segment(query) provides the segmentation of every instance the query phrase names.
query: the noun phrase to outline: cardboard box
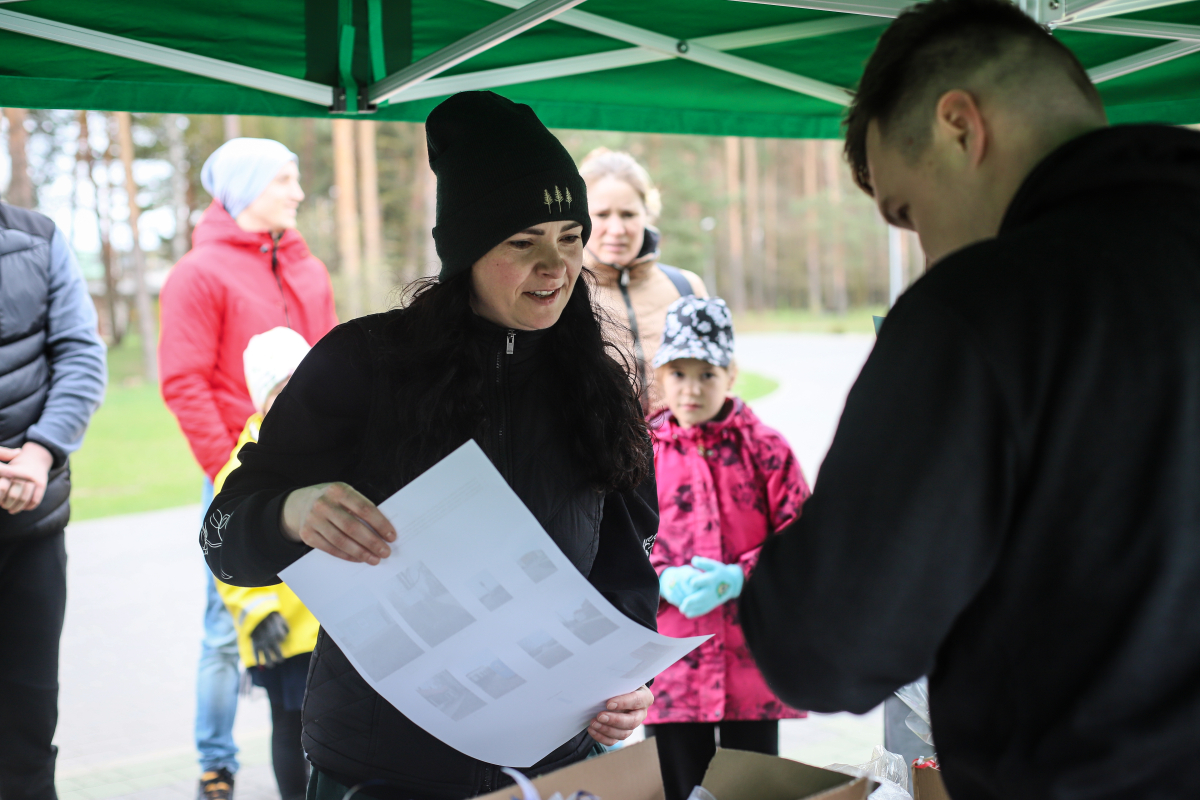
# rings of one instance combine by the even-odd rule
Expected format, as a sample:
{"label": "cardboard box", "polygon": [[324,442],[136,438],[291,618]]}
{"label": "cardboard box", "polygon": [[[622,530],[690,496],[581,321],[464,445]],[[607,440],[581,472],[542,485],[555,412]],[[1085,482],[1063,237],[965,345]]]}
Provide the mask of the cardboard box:
{"label": "cardboard box", "polygon": [[950,797],[944,785],[940,771],[933,768],[912,768],[912,783],[914,800],[950,800]]}
{"label": "cardboard box", "polygon": [[873,787],[869,780],[832,771],[781,758],[750,752],[719,748],[710,765],[702,784],[718,800],[806,800],[810,798],[825,800],[865,800]]}
{"label": "cardboard box", "polygon": [[[779,758],[741,751],[718,749],[702,784],[720,800],[865,800],[870,789],[869,781]],[[589,791],[603,800],[663,800],[664,793],[655,740],[651,739],[565,768],[532,780],[544,800],[559,792],[566,797],[579,790]],[[508,800],[521,795],[515,786],[482,796],[476,800]]]}

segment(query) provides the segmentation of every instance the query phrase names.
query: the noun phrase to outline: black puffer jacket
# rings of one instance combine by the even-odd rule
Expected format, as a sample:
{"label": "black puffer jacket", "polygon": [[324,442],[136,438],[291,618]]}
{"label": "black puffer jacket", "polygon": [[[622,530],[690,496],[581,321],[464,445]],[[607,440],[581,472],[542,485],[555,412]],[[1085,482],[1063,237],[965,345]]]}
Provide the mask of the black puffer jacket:
{"label": "black puffer jacket", "polygon": [[[259,442],[241,450],[242,466],[231,474],[208,515],[231,516],[221,533],[207,527],[200,537],[213,573],[238,586],[278,584],[277,573],[309,550],[284,539],[278,526],[282,501],[292,489],[323,482],[344,480],[378,503],[401,487],[369,467],[365,456],[373,431],[384,429],[379,414],[396,412],[382,400],[373,366],[378,332],[391,314],[362,318],[338,327],[319,343],[301,365],[263,423]],[[538,352],[545,337],[541,332],[509,332],[478,320],[473,343],[487,374],[484,402],[490,424],[478,443],[562,551],[606,598],[631,618],[652,629],[656,623],[658,579],[646,555],[659,524],[653,479],[631,492],[600,494],[583,478],[584,469],[549,423],[538,384],[546,379]],[[496,766],[479,762],[442,743],[403,716],[360,677],[333,641],[322,633],[313,656],[304,711],[304,747],[314,765],[347,786],[373,778],[386,783],[365,792],[383,798],[466,798],[509,783]],[[584,731],[546,757],[532,772],[546,772],[586,757],[593,741]]]}

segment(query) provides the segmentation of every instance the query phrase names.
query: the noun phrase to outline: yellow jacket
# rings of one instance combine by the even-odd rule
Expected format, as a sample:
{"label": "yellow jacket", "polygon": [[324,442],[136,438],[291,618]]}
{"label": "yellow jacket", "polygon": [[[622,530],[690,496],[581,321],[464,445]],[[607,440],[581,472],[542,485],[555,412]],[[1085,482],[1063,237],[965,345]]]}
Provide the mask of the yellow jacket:
{"label": "yellow jacket", "polygon": [[[288,658],[314,650],[320,624],[287,585],[282,583],[275,586],[246,588],[229,585],[217,580],[216,587],[231,615],[238,633],[239,651],[244,664],[249,668],[257,665],[250,634],[265,617],[276,611],[282,615],[289,627],[289,633],[281,646],[283,657]],[[219,493],[226,478],[239,464],[237,455],[244,443],[257,441],[263,416],[256,413],[249,418],[228,462],[214,479],[214,490]]]}

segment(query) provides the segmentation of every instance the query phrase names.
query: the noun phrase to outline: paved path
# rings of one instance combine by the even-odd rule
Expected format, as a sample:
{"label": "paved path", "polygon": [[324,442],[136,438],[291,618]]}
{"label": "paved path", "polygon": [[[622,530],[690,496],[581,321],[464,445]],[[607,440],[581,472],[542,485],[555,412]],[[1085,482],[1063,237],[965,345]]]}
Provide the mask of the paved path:
{"label": "paved path", "polygon": [[[186,800],[194,795],[197,770],[192,740],[195,672],[202,627],[204,569],[197,544],[198,506],[74,523],[68,530],[69,592],[62,651],[58,779],[61,800]],[[782,385],[775,393],[754,403],[757,412],[791,441],[811,482],[831,439],[847,391],[872,345],[871,337],[772,334],[739,336],[739,361],[743,368],[775,378]],[[882,717],[878,710],[867,715],[824,715],[783,723],[782,744],[784,755],[814,764],[864,762],[874,744],[882,742]],[[243,751],[236,800],[277,800],[268,754],[269,714],[265,695],[258,691],[241,701],[235,734]]]}
{"label": "paved path", "polygon": [[[781,385],[775,392],[751,404],[762,420],[782,433],[792,446],[811,485],[816,482],[820,464],[831,442],[848,393],[875,341],[873,336],[793,334],[742,334],[737,337],[737,361],[741,368],[775,378]],[[781,754],[818,766],[836,762],[855,764],[867,761],[873,746],[883,742],[882,708],[861,716],[849,714],[813,715],[806,719],[781,723]]]}
{"label": "paved path", "polygon": [[[204,604],[204,567],[197,541],[199,506],[85,521],[70,526],[67,533],[68,567],[68,603],[61,653],[58,782],[61,800],[119,797],[160,798],[192,796],[198,772],[192,734],[195,703],[195,682]],[[249,756],[243,778],[251,779],[255,770],[264,772],[271,791],[268,761],[269,711],[266,697],[261,692],[241,701],[235,733]]]}

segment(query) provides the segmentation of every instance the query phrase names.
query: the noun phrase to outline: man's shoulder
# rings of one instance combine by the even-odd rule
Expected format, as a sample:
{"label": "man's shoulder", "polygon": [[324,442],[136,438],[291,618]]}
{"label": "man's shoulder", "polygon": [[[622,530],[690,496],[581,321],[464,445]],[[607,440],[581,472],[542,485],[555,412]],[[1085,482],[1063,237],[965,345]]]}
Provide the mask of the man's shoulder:
{"label": "man's shoulder", "polygon": [[0,229],[17,230],[48,241],[52,239],[57,229],[55,224],[49,217],[34,211],[0,202]]}
{"label": "man's shoulder", "polygon": [[961,306],[979,309],[997,306],[1011,307],[1015,303],[1033,300],[1032,293],[1046,290],[1046,268],[1056,260],[1049,248],[1039,245],[1038,237],[1011,235],[989,239],[969,245],[945,257],[914,283],[906,293],[953,307]]}

